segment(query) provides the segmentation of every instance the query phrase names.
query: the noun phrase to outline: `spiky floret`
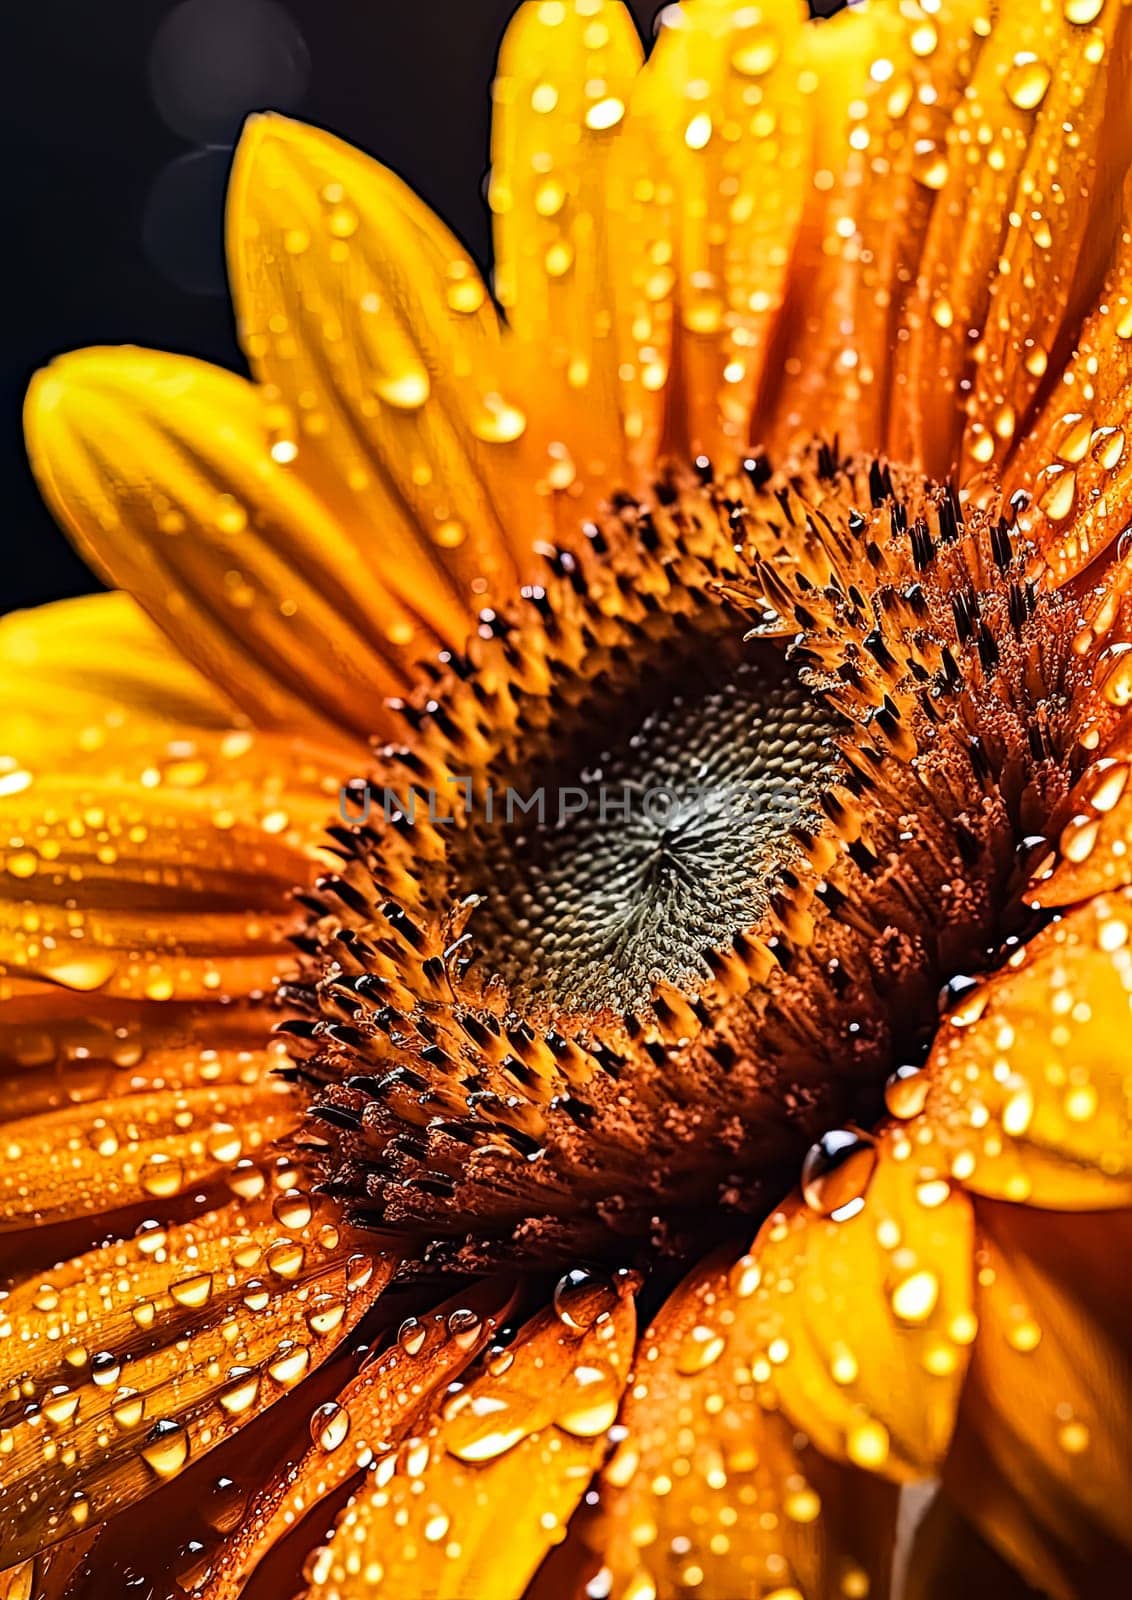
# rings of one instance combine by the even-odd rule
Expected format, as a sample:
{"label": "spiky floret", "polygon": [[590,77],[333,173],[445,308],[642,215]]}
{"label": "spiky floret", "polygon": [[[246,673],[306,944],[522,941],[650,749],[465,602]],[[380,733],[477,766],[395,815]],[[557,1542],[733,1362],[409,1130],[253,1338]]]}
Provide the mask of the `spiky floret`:
{"label": "spiky floret", "polygon": [[[801,1152],[832,1121],[875,1117],[885,1075],[919,1051],[935,1020],[938,988],[956,972],[985,966],[1024,923],[1020,892],[1037,842],[1054,828],[1083,757],[1081,735],[1095,707],[1080,603],[1030,582],[1019,501],[993,512],[963,506],[952,491],[821,445],[788,477],[753,459],[743,475],[716,482],[707,463],[665,475],[650,505],[618,501],[577,550],[544,549],[546,573],[508,613],[485,612],[464,657],[444,656],[428,689],[401,707],[411,737],[379,751],[366,818],[333,830],[342,870],[321,880],[306,941],[311,980],[289,996],[309,1017],[287,1024],[311,1099],[314,1159],[355,1220],[399,1235],[410,1258],[475,1268],[493,1260],[681,1248],[728,1215],[762,1211],[794,1176]],[[785,789],[774,826],[742,807],[727,830],[714,817],[664,841],[673,874],[693,862],[712,892],[699,894],[694,870],[664,899],[632,855],[640,841],[525,822],[522,847],[484,819],[488,792],[546,777],[584,787],[597,773],[679,773],[683,740],[688,767]],[[591,927],[603,914],[640,935],[603,984],[610,947]],[[593,853],[623,869],[612,884],[584,868]],[[453,816],[426,801],[451,792]],[[400,809],[372,801],[390,792],[404,797]]]}

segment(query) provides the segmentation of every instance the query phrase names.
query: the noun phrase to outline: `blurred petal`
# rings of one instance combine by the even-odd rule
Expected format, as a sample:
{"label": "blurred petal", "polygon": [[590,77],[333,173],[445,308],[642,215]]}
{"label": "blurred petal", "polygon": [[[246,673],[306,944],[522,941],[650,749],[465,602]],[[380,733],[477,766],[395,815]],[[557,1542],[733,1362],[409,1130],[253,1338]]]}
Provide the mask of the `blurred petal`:
{"label": "blurred petal", "polygon": [[381,580],[380,564],[365,558],[365,541],[345,530],[272,450],[263,395],[240,377],[186,358],[124,348],[87,350],[61,357],[32,381],[24,412],[31,461],[47,501],[86,558],[107,581],[129,590],[188,659],[261,725],[368,736],[382,725],[381,699],[405,683],[405,644],[411,635],[404,607]]}
{"label": "blurred petal", "polygon": [[617,1420],[622,1439],[602,1476],[599,1502],[593,1513],[580,1513],[583,1541],[594,1551],[594,1564],[613,1576],[609,1593],[617,1597],[692,1591],[707,1600],[768,1593],[819,1597],[886,1594],[898,1492],[883,1480],[822,1458],[779,1412],[769,1408],[767,1385],[757,1376],[750,1286],[757,1276],[752,1259],[728,1253],[698,1266],[671,1296],[639,1343],[634,1381]]}
{"label": "blurred petal", "polygon": [[[269,1552],[317,1507],[412,1435],[442,1389],[447,1388],[485,1350],[505,1314],[510,1299],[498,1284],[479,1285],[429,1315],[404,1321],[394,1344],[377,1359],[372,1361],[336,1397],[313,1410],[310,1421],[312,1444],[299,1462],[278,1473],[253,1502],[228,1541],[201,1593],[201,1600],[236,1600]],[[330,1560],[328,1549],[314,1558],[315,1563]]]}
{"label": "blurred petal", "polygon": [[781,307],[808,186],[811,108],[801,82],[806,9],[799,3],[748,5],[729,0],[692,0],[670,13],[646,69],[645,103],[658,108],[663,136],[648,165],[655,182],[657,171],[673,187],[675,228],[672,268],[654,260],[645,295],[672,280],[676,335],[665,445],[678,450],[735,460],[749,444],[752,405],[768,361],[771,334]]}
{"label": "blurred petal", "polygon": [[1038,1592],[1030,1588],[1021,1577],[959,1513],[947,1493],[937,1492],[916,1529],[906,1566],[902,1600],[938,1600],[945,1595],[962,1595],[965,1600],[1039,1600]]}
{"label": "blurred petal", "polygon": [[425,205],[386,168],[320,130],[272,114],[249,121],[237,151],[228,201],[229,259],[243,346],[297,454],[296,465],[347,531],[371,583],[451,644],[462,645],[475,604],[470,585],[476,580],[503,585],[513,577],[513,557],[525,557],[533,535],[527,519],[508,516],[527,417],[507,383],[498,319],[470,256]]}
{"label": "blurred petal", "polygon": [[[94,730],[129,709],[144,708],[155,719],[190,727],[227,728],[239,719],[236,706],[177,653],[131,597],[119,591],[80,597],[9,614],[0,620],[0,751],[45,733],[45,724]],[[85,753],[98,744],[96,732],[87,736]],[[84,753],[81,743],[70,755]]]}
{"label": "blurred petal", "polygon": [[1124,186],[1124,217],[1112,264],[1099,297],[1084,324],[1072,356],[1034,424],[1024,434],[1006,475],[1009,493],[1024,487],[1037,497],[1032,515],[1038,544],[1054,583],[1065,582],[1110,548],[1127,524],[1126,504],[1132,484],[1132,451],[1126,447],[1132,428],[1128,402],[1132,391],[1132,178]]}
{"label": "blurred petal", "polygon": [[272,1194],[265,1188],[257,1200],[233,1203],[192,1223],[169,1228],[143,1226],[135,1240],[105,1246],[15,1287],[3,1303],[0,1330],[0,1437],[5,1445],[0,1505],[0,1560],[13,1562],[140,1499],[210,1450],[287,1392],[332,1351],[389,1277],[393,1264],[368,1254],[331,1213],[302,1192]]}
{"label": "blurred petal", "polygon": [[980,45],[977,28],[986,11],[982,0],[948,0],[940,7],[881,0],[805,30],[805,65],[816,80],[817,148],[812,162],[815,178],[806,227],[792,271],[793,301],[782,378],[773,388],[774,424],[768,440],[776,452],[805,443],[819,430],[846,450],[880,451],[885,446],[890,407],[901,402],[891,391],[896,321],[907,286],[914,280],[935,194],[945,175],[944,139]]}
{"label": "blurred petal", "polygon": [[624,486],[613,314],[614,276],[620,265],[614,239],[604,217],[611,160],[643,52],[630,14],[617,0],[549,7],[529,0],[517,12],[503,41],[493,93],[491,202],[494,220],[496,293],[507,314],[525,392],[531,400],[532,426],[547,453],[541,486],[545,492],[569,492],[575,504],[565,514],[578,518],[577,495],[592,507],[600,491]]}
{"label": "blurred petal", "polygon": [[625,1283],[616,1291],[598,1284],[572,1295],[568,1318],[548,1309],[526,1326],[500,1362],[492,1364],[430,1416],[340,1517],[308,1593],[311,1600],[356,1600],[380,1582],[389,1600],[416,1600],[422,1593],[443,1600],[474,1594],[501,1600],[520,1596],[547,1549],[558,1540],[600,1461],[628,1373],[635,1333],[634,1305]]}
{"label": "blurred petal", "polygon": [[909,1138],[924,1143],[921,1163],[950,1174],[976,1193],[1062,1211],[1127,1206],[1132,1198],[1132,1083],[1123,1049],[1132,1016],[1132,894],[1126,891],[1096,898],[1043,929],[980,988],[941,1028],[923,1075],[910,1085],[909,1108],[923,1114],[909,1129]]}
{"label": "blurred petal", "polygon": [[[1095,15],[1088,26],[1072,21],[1073,7],[1006,0],[997,10],[964,96],[957,102],[946,136],[946,177],[936,196],[915,287],[902,318],[908,335],[898,349],[903,395],[890,443],[897,458],[922,463],[933,474],[947,473],[956,460],[965,401],[961,386],[974,360],[974,386],[962,454],[967,475],[1002,457],[1021,424],[1064,324],[1083,309],[1097,231],[1103,235],[1112,170],[1118,170],[1124,138],[1105,133],[1110,117],[1118,130],[1122,72],[1110,70],[1111,40],[1127,20],[1125,8],[1114,4],[1085,8]],[[1098,149],[1107,165],[1098,169]]]}
{"label": "blurred petal", "polygon": [[1044,1592],[1063,1597],[1125,1592],[1132,1575],[1132,1286],[1123,1265],[1132,1242],[1132,1212],[1059,1216],[984,1202],[977,1207],[981,1241],[978,1304],[980,1327],[953,1460],[946,1476],[952,1495],[983,1533]]}
{"label": "blurred petal", "polygon": [[944,1182],[923,1182],[910,1143],[891,1130],[876,1146],[876,1161],[858,1210],[856,1197],[837,1207],[838,1216],[820,1217],[797,1198],[767,1220],[751,1251],[762,1277],[750,1309],[760,1349],[752,1367],[773,1389],[783,1410],[823,1453],[900,1480],[933,1472],[946,1454],[975,1325],[972,1313],[972,1222],[968,1200]]}

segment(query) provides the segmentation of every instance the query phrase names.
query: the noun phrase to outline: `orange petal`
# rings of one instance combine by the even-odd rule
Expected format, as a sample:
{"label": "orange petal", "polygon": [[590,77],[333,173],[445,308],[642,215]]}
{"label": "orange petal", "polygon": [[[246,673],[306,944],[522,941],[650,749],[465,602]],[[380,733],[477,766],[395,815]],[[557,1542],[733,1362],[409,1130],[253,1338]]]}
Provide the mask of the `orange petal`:
{"label": "orange petal", "polygon": [[201,1185],[210,1184],[268,1144],[293,1130],[301,1120],[302,1107],[287,1083],[269,1074],[286,1056],[260,1051],[250,1064],[255,1069],[252,1079],[188,1089],[123,1094],[70,1109],[17,1117],[3,1128],[5,1159],[0,1171],[0,1233],[111,1211],[156,1199],[163,1201]]}
{"label": "orange petal", "polygon": [[910,1139],[926,1141],[923,1158],[979,1194],[1060,1210],[1120,1207],[1132,1201],[1132,1087],[1123,1050],[1132,1014],[1132,893],[1101,895],[1042,930],[942,1025],[922,1078],[912,1080],[904,1097],[909,1110],[924,1110],[908,1131]]}
{"label": "orange petal", "polygon": [[249,121],[237,151],[228,207],[229,257],[242,340],[306,479],[316,486],[344,528],[357,530],[355,560],[373,585],[450,643],[462,645],[474,607],[473,583],[510,581],[514,555],[526,556],[531,530],[508,514],[526,412],[508,386],[497,316],[472,260],[438,219],[391,172],[325,132],[276,116]]}
{"label": "orange petal", "polygon": [[504,38],[493,93],[491,204],[494,220],[496,294],[506,312],[525,393],[532,398],[532,425],[546,454],[539,487],[548,494],[569,495],[562,512],[563,523],[580,517],[579,501],[592,507],[600,490],[624,486],[612,296],[620,259],[604,216],[611,162],[643,51],[630,14],[618,0],[549,7],[531,0],[519,8]]}
{"label": "orange petal", "polygon": [[[694,0],[664,14],[664,25],[631,113],[651,141],[645,181],[638,172],[625,204],[648,212],[658,188],[671,187],[672,258],[661,258],[654,244],[638,283],[629,285],[633,342],[629,359],[646,389],[652,372],[672,361],[665,444],[682,452],[735,460],[749,444],[752,404],[770,355],[770,339],[782,301],[807,189],[811,110],[800,82],[805,9],[801,4],[741,5],[732,0]],[[671,311],[677,338],[670,358],[656,344],[657,327]]]}
{"label": "orange petal", "polygon": [[441,1600],[473,1594],[502,1599],[520,1595],[544,1554],[561,1535],[601,1459],[627,1376],[635,1332],[634,1304],[625,1284],[618,1289],[597,1283],[571,1293],[569,1306],[547,1311],[528,1324],[508,1351],[449,1399],[374,1474],[373,1485],[355,1499],[338,1520],[331,1543],[316,1561],[309,1600],[355,1600],[381,1584],[384,1595],[412,1600],[424,1593]]}
{"label": "orange petal", "polygon": [[442,1388],[451,1384],[483,1352],[498,1329],[510,1299],[497,1284],[479,1287],[424,1317],[405,1320],[392,1347],[368,1364],[334,1399],[315,1408],[310,1417],[311,1446],[299,1462],[280,1472],[252,1503],[238,1528],[233,1532],[200,1594],[202,1600],[236,1600],[268,1553],[314,1510],[412,1435]]}
{"label": "orange petal", "polygon": [[[818,1216],[798,1198],[769,1218],[751,1251],[761,1278],[747,1314],[756,1331],[758,1353],[751,1364],[757,1380],[771,1385],[784,1411],[825,1454],[901,1480],[933,1472],[946,1454],[975,1324],[972,1309],[972,1223],[969,1201],[943,1181],[924,1182],[910,1143],[897,1130],[880,1138],[862,1206],[857,1195],[837,1207],[838,1218]],[[854,1158],[866,1169],[872,1157],[867,1150]]]}
{"label": "orange petal", "polygon": [[123,348],[86,350],[62,357],[33,380],[25,406],[25,424],[32,465],[49,504],[88,560],[106,580],[131,592],[189,660],[262,725],[369,736],[381,724],[381,698],[404,684],[409,630],[403,606],[391,598],[375,563],[365,561],[366,542],[343,530],[272,445],[263,395],[241,378],[188,358]]}
{"label": "orange petal", "polygon": [[797,447],[819,430],[846,450],[881,451],[885,443],[890,407],[900,401],[891,391],[897,315],[907,286],[914,278],[935,195],[946,175],[944,140],[979,46],[977,29],[986,12],[982,0],[946,0],[942,8],[883,0],[806,30],[805,68],[814,82],[818,137],[807,223],[792,270],[793,294],[782,378],[773,388],[774,424],[768,437],[773,451]]}
{"label": "orange petal", "polygon": [[692,1592],[706,1600],[731,1600],[740,1595],[876,1595],[886,1593],[898,1494],[895,1488],[876,1477],[830,1462],[811,1448],[782,1414],[768,1407],[768,1389],[758,1376],[750,1298],[757,1273],[752,1259],[729,1252],[698,1267],[671,1296],[637,1347],[636,1376],[619,1416],[620,1443],[601,1477],[600,1499],[593,1513],[582,1513],[582,1538],[594,1553],[593,1565],[612,1575],[611,1594],[624,1597]]}
{"label": "orange petal", "polygon": [[1126,506],[1132,480],[1132,451],[1127,446],[1132,424],[1128,409],[1132,380],[1132,181],[1125,182],[1123,224],[1102,291],[1079,336],[1076,349],[1034,424],[1026,430],[1007,472],[1008,493],[1024,488],[1037,496],[1032,516],[1036,537],[1053,583],[1064,583],[1110,547],[1127,525]]}
{"label": "orange petal", "polygon": [[936,1600],[945,1595],[962,1595],[964,1600],[1039,1600],[1034,1590],[979,1534],[971,1523],[959,1514],[952,1499],[945,1492],[936,1492],[925,1514],[918,1523],[907,1558],[902,1600]]}
{"label": "orange petal", "polygon": [[[1069,816],[1055,843],[1055,852],[1029,890],[1032,904],[1059,908],[1132,883],[1132,789],[1128,781],[1132,767],[1132,719],[1126,719],[1101,755],[1091,762],[1073,789],[1067,808]],[[1113,655],[1110,669],[1114,678],[1120,673],[1128,651],[1120,650]]]}
{"label": "orange petal", "polygon": [[2,1479],[0,1483],[0,1561],[13,1562],[150,1494],[290,1390],[338,1344],[392,1273],[392,1261],[378,1260],[303,1191],[265,1189],[254,1202],[237,1201],[192,1223],[165,1229],[150,1222],[129,1242],[109,1244],[16,1287],[3,1303],[0,1336]]}
{"label": "orange petal", "polygon": [[[904,395],[891,440],[893,453],[938,475],[951,469],[958,451],[964,399],[960,385],[975,361],[973,398],[961,456],[966,474],[1002,458],[1024,417],[1063,323],[1078,303],[1077,264],[1087,279],[1091,260],[1084,241],[1104,229],[1105,174],[1098,171],[1098,150],[1118,168],[1120,155],[1106,120],[1119,114],[1120,73],[1110,70],[1110,46],[1123,12],[1119,5],[1032,5],[1029,0],[1006,0],[994,18],[968,87],[956,105],[946,136],[947,176],[935,201],[915,287],[902,319],[908,336],[899,347],[899,369]],[[1087,26],[1072,20],[1074,14],[1091,16]]]}
{"label": "orange petal", "polygon": [[1123,1592],[1132,1576],[1132,1363],[1132,1291],[1123,1264],[1132,1241],[1132,1212],[1057,1216],[983,1202],[977,1207],[981,1241],[978,1304],[980,1326],[957,1442],[958,1461],[947,1473],[952,1494],[990,1540],[1045,1592],[1064,1597]]}

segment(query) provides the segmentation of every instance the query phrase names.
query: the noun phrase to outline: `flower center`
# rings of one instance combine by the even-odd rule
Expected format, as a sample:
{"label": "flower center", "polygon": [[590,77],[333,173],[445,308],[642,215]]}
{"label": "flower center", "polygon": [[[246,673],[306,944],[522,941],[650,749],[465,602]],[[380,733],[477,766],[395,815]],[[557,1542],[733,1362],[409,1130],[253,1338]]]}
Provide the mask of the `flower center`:
{"label": "flower center", "polygon": [[536,1012],[625,1012],[644,1008],[658,983],[695,993],[712,974],[705,953],[728,945],[764,912],[777,874],[798,851],[790,828],[814,817],[817,784],[829,768],[834,720],[819,698],[806,690],[776,643],[742,640],[740,628],[702,630],[669,642],[657,660],[623,666],[564,716],[556,731],[554,753],[532,766],[492,772],[471,810],[471,823],[454,853],[455,878],[466,892],[481,897],[467,924],[480,977],[501,979],[513,999]]}

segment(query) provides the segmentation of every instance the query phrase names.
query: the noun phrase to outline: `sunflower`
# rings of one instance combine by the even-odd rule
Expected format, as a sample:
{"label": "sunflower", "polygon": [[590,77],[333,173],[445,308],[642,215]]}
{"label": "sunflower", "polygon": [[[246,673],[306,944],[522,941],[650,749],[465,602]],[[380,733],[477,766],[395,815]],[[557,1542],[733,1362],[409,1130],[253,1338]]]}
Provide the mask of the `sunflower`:
{"label": "sunflower", "polygon": [[183,357],[119,348],[66,354],[34,379],[25,411],[30,454],[47,501],[112,592],[9,617],[1,627],[3,1199],[8,1290],[0,1299],[2,1596],[585,1597],[852,1597],[1121,1592],[1132,1568],[1132,1131],[1132,570],[1121,542],[1132,494],[1132,10],[1120,0],[875,0],[817,24],[797,4],[694,0],[666,9],[649,62],[616,0],[529,0],[510,24],[493,93],[493,294],[465,250],[394,175],[325,133],[269,114],[250,121],[237,152],[228,206],[232,289],[254,383]]}

